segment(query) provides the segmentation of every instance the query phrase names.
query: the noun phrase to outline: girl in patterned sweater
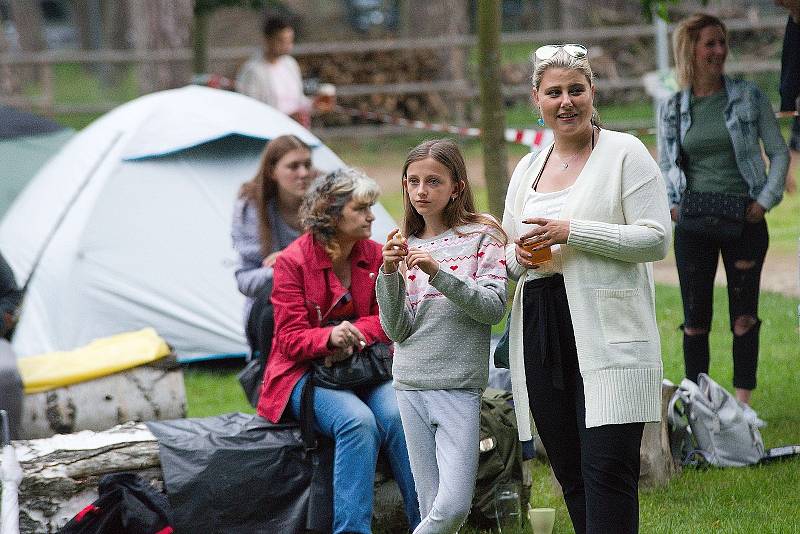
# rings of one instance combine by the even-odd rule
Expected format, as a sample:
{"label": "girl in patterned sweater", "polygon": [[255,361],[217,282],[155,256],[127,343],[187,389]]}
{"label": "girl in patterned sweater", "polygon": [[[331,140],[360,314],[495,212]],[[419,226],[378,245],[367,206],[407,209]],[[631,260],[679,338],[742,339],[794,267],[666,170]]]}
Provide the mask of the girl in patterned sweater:
{"label": "girl in patterned sweater", "polygon": [[393,367],[394,382],[420,506],[421,522],[413,534],[456,532],[469,514],[477,472],[479,449],[480,395],[487,384],[491,326],[501,320],[506,304],[505,234],[493,217],[476,213],[463,158],[456,144],[450,140],[432,140],[421,144],[409,152],[403,171],[403,182],[405,214],[403,233],[393,230],[383,248],[383,263],[376,287],[382,327],[396,345]]}

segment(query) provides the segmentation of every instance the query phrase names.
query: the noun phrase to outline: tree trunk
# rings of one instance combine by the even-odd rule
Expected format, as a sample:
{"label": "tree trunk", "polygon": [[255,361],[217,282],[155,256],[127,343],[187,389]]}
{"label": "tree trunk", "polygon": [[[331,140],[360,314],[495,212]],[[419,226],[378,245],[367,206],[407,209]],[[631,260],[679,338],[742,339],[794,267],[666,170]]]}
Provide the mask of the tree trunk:
{"label": "tree trunk", "polygon": [[[193,0],[141,0],[130,4],[136,47],[139,51],[156,52],[190,47],[191,39],[190,29],[193,16]],[[165,61],[146,61],[139,65],[138,76],[140,90],[145,93],[182,86],[190,82],[191,76],[191,67],[187,62]]]}
{"label": "tree trunk", "polygon": [[561,22],[560,17],[560,0],[543,0],[539,16],[537,19],[540,22],[536,25],[538,30],[549,30],[560,27]]}
{"label": "tree trunk", "polygon": [[504,137],[505,127],[505,114],[501,86],[500,68],[501,62],[500,42],[501,0],[478,0],[478,14],[481,118],[484,171],[489,203],[489,210],[498,220],[502,218],[505,196],[509,181],[507,165],[506,144]]}
{"label": "tree trunk", "polygon": [[203,11],[194,15],[192,31],[193,51],[193,72],[196,74],[202,74],[208,72],[208,55],[207,53],[208,31],[210,12]]}
{"label": "tree trunk", "polygon": [[561,28],[567,30],[585,27],[587,22],[587,7],[583,0],[560,0],[561,7],[560,11],[561,23]]}
{"label": "tree trunk", "polygon": [[645,423],[640,453],[641,462],[640,483],[646,487],[662,487],[667,485],[671,478],[680,471],[680,466],[674,463],[671,451],[668,418],[668,408],[670,400],[677,389],[676,386],[662,385],[661,406],[661,422]]}
{"label": "tree trunk", "polygon": [[182,372],[172,357],[122,372],[48,391],[26,395],[24,400],[20,436],[24,439],[46,438],[57,433],[65,434],[83,430],[102,430],[127,421],[141,421],[171,419],[186,417],[186,400]]}
{"label": "tree trunk", "polygon": [[[654,488],[666,486],[672,478],[680,472],[681,466],[674,461],[670,445],[670,433],[667,415],[670,401],[678,386],[662,384],[661,393],[661,421],[646,423],[644,427],[642,442],[640,448],[640,477],[639,482],[641,487]],[[551,468],[551,481],[554,488],[561,495],[562,490]]]}
{"label": "tree trunk", "polygon": [[[453,37],[468,33],[468,23],[467,4],[462,0],[449,0],[441,3],[446,4],[449,16],[445,17],[447,24],[446,34]],[[450,80],[466,83],[466,49],[460,46],[453,46],[447,50],[447,54],[444,63],[447,67],[447,75]],[[463,124],[465,117],[465,99],[456,96],[452,101],[450,121]]]}
{"label": "tree trunk", "polygon": [[[43,30],[43,19],[39,2],[32,2],[28,0],[9,0],[11,18],[16,28],[20,48],[26,52],[37,52],[45,50],[46,46]],[[16,67],[18,78],[21,84],[39,81],[39,76],[35,67]]]}
{"label": "tree trunk", "polygon": [[[125,50],[131,48],[128,40],[129,4],[128,0],[121,0],[113,2],[101,2],[102,32],[102,48],[114,50]],[[116,87],[122,82],[132,65],[125,64],[111,63],[103,65],[101,72],[102,83],[107,87]]]}
{"label": "tree trunk", "polygon": [[[19,89],[19,83],[8,64],[3,61],[0,65],[0,95],[11,96],[16,94]],[[0,54],[4,54],[8,52],[8,43],[5,36],[5,32],[0,31]],[[1,16],[0,19],[0,27],[4,27],[4,22]]]}

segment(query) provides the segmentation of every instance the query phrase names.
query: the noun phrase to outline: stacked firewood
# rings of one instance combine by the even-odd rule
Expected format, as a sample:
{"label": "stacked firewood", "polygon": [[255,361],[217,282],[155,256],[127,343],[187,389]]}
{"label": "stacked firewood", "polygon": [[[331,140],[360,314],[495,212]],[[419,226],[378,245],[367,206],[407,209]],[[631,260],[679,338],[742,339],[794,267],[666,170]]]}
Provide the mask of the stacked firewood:
{"label": "stacked firewood", "polygon": [[[447,118],[451,112],[448,103],[453,98],[451,93],[432,92],[391,94],[391,86],[406,83],[440,81],[448,79],[443,55],[434,50],[398,50],[373,52],[305,55],[298,58],[305,80],[317,80],[321,83],[331,83],[338,87],[368,85],[386,86],[386,94],[377,89],[369,94],[354,96],[338,93],[337,102],[342,106],[367,111],[388,113],[411,119]],[[326,125],[349,124],[358,120],[342,116],[323,116]]]}

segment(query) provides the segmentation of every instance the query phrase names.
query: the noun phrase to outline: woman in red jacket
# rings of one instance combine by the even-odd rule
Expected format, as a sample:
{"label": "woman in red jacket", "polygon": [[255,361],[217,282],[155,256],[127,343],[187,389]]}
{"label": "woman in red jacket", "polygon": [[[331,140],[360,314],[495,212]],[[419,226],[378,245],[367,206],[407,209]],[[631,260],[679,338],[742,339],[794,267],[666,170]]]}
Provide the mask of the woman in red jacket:
{"label": "woman in red jacket", "polygon": [[[275,323],[275,333],[258,408],[258,414],[276,423],[287,413],[295,418],[299,417],[302,389],[307,380],[311,361],[321,358],[331,363],[345,359],[360,346],[389,341],[380,324],[375,293],[375,277],[382,262],[381,245],[369,239],[374,218],[371,209],[379,193],[377,183],[356,170],[343,169],[315,180],[307,192],[300,210],[301,220],[305,233],[285,249],[275,263],[272,295]],[[356,390],[335,390],[314,386],[314,411],[317,430],[335,440],[334,479],[334,533],[371,533],[373,486],[377,455],[380,448],[385,451],[405,501],[406,512],[412,530],[419,521],[418,504],[401,422],[391,381]],[[337,321],[336,326],[325,326]]]}

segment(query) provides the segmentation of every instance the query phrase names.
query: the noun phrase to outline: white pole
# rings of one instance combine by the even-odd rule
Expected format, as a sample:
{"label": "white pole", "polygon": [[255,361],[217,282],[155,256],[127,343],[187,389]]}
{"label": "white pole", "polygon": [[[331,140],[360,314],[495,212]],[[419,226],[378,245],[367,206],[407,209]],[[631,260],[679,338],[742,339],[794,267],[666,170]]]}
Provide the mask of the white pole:
{"label": "white pole", "polygon": [[659,73],[663,75],[667,73],[669,69],[669,53],[668,30],[668,24],[660,17],[655,13],[653,15],[654,25],[657,67]]}

